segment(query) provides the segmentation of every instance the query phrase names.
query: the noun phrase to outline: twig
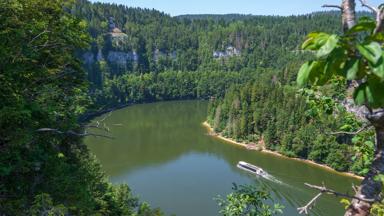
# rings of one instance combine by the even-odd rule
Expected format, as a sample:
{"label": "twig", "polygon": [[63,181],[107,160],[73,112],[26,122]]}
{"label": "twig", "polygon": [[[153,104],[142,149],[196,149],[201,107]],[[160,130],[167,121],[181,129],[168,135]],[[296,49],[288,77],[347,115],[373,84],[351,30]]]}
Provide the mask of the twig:
{"label": "twig", "polygon": [[376,27],[374,31],[374,34],[376,34],[382,31],[383,26],[384,14],[384,8],[381,7],[377,8],[372,6],[367,3],[367,0],[360,0],[361,3],[363,7],[365,7],[371,10],[376,16]]}
{"label": "twig", "polygon": [[115,138],[107,135],[106,135],[91,133],[84,131],[84,133],[79,133],[75,132],[72,130],[66,131],[64,132],[57,129],[47,128],[42,128],[35,131],[40,132],[51,132],[59,134],[69,135],[81,137],[92,136],[97,137],[101,137],[110,139],[114,139]]}
{"label": "twig", "polygon": [[46,33],[49,33],[51,31],[45,30],[43,31],[37,35],[33,38],[32,39],[28,44],[28,45],[31,44],[37,39],[41,36]]}
{"label": "twig", "polygon": [[309,210],[313,207],[317,199],[321,197],[321,195],[323,195],[322,191],[321,193],[320,193],[314,197],[311,201],[306,204],[305,206],[298,208],[297,209],[299,212],[299,214],[303,214],[303,213],[307,215],[308,215]]}
{"label": "twig", "polygon": [[363,127],[358,130],[359,131],[353,132],[345,132],[343,131],[330,133],[330,135],[356,135],[370,128],[371,127],[373,126],[371,125],[367,125]]}
{"label": "twig", "polygon": [[305,183],[305,185],[313,189],[320,191],[320,193],[314,197],[311,201],[306,204],[305,206],[297,208],[300,214],[304,214],[302,213],[308,214],[308,212],[315,204],[317,200],[320,196],[324,194],[328,194],[333,195],[337,197],[343,197],[351,199],[355,199],[360,201],[370,203],[374,203],[378,201],[374,199],[367,199],[361,198],[347,194],[337,192],[331,189],[326,188],[323,184],[323,186],[310,185],[312,184]]}
{"label": "twig", "polygon": [[342,12],[343,8],[341,6],[337,5],[332,5],[326,4],[321,7],[326,8],[336,8],[341,10]]}
{"label": "twig", "polygon": [[[83,125],[83,127],[89,128],[93,128],[101,130],[108,132],[110,132],[110,128],[103,122],[112,115],[113,110],[109,112],[107,116],[106,114],[100,121],[96,121],[96,124],[94,125]],[[101,124],[102,122],[102,127],[100,126]]]}

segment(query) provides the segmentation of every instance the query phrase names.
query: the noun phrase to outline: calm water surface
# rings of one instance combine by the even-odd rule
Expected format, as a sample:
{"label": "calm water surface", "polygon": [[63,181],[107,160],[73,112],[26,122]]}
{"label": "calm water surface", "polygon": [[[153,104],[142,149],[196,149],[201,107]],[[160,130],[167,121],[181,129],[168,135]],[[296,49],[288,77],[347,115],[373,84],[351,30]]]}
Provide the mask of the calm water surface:
{"label": "calm water surface", "polygon": [[[275,201],[285,205],[284,215],[298,215],[296,208],[303,205],[318,192],[305,188],[304,183],[319,184],[323,182],[329,187],[342,192],[350,191],[352,183],[358,183],[356,180],[307,164],[245,149],[222,141],[207,135],[207,131],[202,125],[207,113],[207,102],[197,101],[180,101],[178,102],[166,102],[133,106],[113,112],[105,121],[116,139],[112,140],[88,137],[86,143],[99,160],[113,183],[127,183],[141,199],[149,202],[154,207],[160,207],[165,213],[183,216],[205,216],[218,215],[218,207],[213,198],[219,195],[224,195],[231,192],[232,183],[243,184],[254,184],[269,188]],[[325,196],[317,203],[314,215],[334,216],[343,214],[343,208],[336,198]],[[235,167],[239,160],[247,161],[261,167],[283,183],[277,183],[250,175]]]}

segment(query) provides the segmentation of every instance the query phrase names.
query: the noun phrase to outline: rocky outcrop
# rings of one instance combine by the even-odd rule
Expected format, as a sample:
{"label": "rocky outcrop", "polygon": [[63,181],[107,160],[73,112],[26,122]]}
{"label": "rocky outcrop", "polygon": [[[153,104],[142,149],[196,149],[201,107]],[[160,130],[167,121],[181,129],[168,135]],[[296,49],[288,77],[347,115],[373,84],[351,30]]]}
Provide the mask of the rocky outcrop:
{"label": "rocky outcrop", "polygon": [[355,105],[355,104],[353,100],[354,99],[348,98],[343,101],[342,100],[342,104],[348,112],[353,113],[354,113],[356,117],[357,117],[361,120],[366,120],[366,116],[369,112],[367,108],[364,106],[359,106]]}
{"label": "rocky outcrop", "polygon": [[241,51],[238,49],[232,46],[228,46],[225,51],[214,51],[213,53],[213,57],[216,58],[225,58],[239,56],[241,55]]}
{"label": "rocky outcrop", "polygon": [[126,65],[128,61],[135,62],[139,61],[138,60],[138,56],[136,52],[135,51],[129,52],[111,51],[109,51],[106,59],[107,59],[108,62],[124,66],[125,65]]}
{"label": "rocky outcrop", "polygon": [[[95,48],[99,51],[88,51],[82,54],[82,59],[85,65],[90,66],[98,62],[105,61],[110,65],[116,66],[121,69],[132,67],[132,65],[139,63],[139,53],[136,52],[132,43],[132,39],[125,33],[120,30],[116,25],[113,17],[110,17],[108,21],[108,32],[104,36],[104,43],[101,47]],[[156,62],[163,58],[175,60],[177,57],[176,51],[163,51],[159,49],[155,49],[152,53],[152,57]]]}

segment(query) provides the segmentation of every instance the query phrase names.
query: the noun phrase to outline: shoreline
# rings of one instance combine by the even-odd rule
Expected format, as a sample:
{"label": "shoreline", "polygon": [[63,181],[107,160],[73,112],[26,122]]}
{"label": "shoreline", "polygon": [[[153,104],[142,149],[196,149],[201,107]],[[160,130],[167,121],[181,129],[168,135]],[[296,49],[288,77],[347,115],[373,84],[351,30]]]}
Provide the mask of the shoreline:
{"label": "shoreline", "polygon": [[206,121],[201,124],[208,130],[208,131],[210,135],[211,136],[223,141],[227,142],[231,144],[237,145],[252,151],[259,151],[259,152],[272,155],[286,159],[298,161],[327,170],[328,171],[334,172],[336,174],[354,178],[359,180],[363,180],[364,178],[363,176],[359,176],[350,172],[341,172],[337,171],[329,166],[324,164],[320,164],[308,159],[295,158],[289,157],[275,151],[268,150],[266,149],[258,150],[253,148],[249,148],[249,146],[245,143],[238,142],[232,139],[223,136],[214,132],[213,129],[210,124]]}

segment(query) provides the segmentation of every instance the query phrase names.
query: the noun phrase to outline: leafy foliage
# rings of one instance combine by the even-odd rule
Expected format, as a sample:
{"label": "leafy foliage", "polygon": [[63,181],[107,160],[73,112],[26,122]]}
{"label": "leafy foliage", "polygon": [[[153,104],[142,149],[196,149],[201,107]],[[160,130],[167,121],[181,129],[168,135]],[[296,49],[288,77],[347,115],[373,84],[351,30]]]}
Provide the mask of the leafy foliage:
{"label": "leafy foliage", "polygon": [[86,49],[90,41],[84,22],[68,13],[72,2],[64,0],[5,0],[0,2],[0,158],[0,214],[7,215],[133,215],[140,205],[127,186],[113,187],[107,180],[99,165],[89,153],[79,137],[53,133],[40,133],[36,131],[41,128],[54,128],[63,131],[71,130],[81,132],[81,126],[76,119],[86,110],[88,102],[86,79],[81,63],[75,56],[80,49]]}
{"label": "leafy foliage", "polygon": [[265,203],[266,201],[271,199],[269,193],[264,190],[259,190],[252,186],[244,186],[242,185],[238,186],[234,183],[233,189],[233,193],[227,195],[225,199],[218,197],[216,199],[221,209],[219,213],[226,216],[242,216],[240,215],[249,216],[270,216],[284,213],[282,212],[284,207],[278,204],[271,206]]}
{"label": "leafy foliage", "polygon": [[344,35],[340,36],[323,33],[313,33],[309,34],[307,40],[303,43],[302,48],[316,53],[316,60],[305,63],[300,69],[297,80],[299,85],[303,86],[307,83],[311,83],[315,85],[323,85],[327,83],[335,77],[341,76],[349,80],[357,80],[361,81],[354,93],[355,102],[359,105],[367,105],[372,108],[384,107],[384,96],[382,93],[384,90],[384,61],[383,48],[381,44],[384,40],[383,34],[379,33],[375,35],[372,34],[375,27],[375,21],[363,16],[356,26],[355,26]]}

